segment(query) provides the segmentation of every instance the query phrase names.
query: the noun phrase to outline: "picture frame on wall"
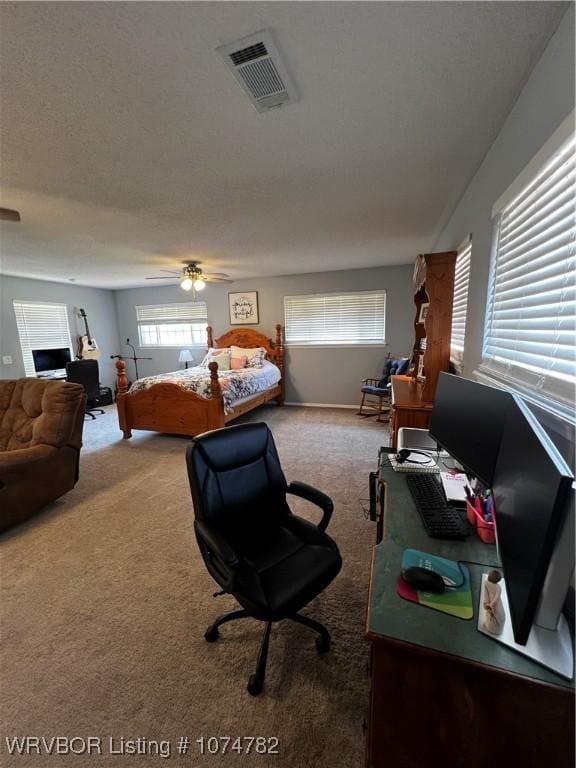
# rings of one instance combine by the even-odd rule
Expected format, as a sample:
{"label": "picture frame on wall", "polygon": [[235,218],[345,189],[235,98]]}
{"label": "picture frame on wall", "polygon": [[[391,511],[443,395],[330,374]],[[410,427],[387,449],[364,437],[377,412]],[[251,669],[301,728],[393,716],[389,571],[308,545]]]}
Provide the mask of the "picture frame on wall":
{"label": "picture frame on wall", "polygon": [[230,325],[250,325],[259,323],[258,296],[258,291],[250,291],[246,292],[236,292],[228,294],[229,302]]}
{"label": "picture frame on wall", "polygon": [[424,323],[428,314],[429,308],[429,302],[428,302],[421,304],[418,320],[419,323]]}

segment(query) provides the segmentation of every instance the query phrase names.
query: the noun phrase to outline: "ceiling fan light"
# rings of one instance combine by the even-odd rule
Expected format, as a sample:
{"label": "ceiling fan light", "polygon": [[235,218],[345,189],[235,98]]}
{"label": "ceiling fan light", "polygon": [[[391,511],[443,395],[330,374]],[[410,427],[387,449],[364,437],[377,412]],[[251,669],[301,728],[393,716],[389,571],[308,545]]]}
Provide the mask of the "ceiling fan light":
{"label": "ceiling fan light", "polygon": [[186,277],[181,281],[180,285],[183,290],[188,291],[193,287],[193,282],[191,278],[190,277]]}
{"label": "ceiling fan light", "polygon": [[203,290],[206,286],[206,285],[205,281],[201,278],[199,278],[194,281],[193,285],[195,290],[199,291]]}

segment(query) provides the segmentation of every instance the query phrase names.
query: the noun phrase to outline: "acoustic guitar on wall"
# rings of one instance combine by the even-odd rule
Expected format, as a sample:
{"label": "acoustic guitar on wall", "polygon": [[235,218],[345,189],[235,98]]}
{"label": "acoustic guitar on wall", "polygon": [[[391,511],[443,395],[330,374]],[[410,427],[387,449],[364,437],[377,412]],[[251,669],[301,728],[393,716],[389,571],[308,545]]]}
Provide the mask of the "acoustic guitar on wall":
{"label": "acoustic guitar on wall", "polygon": [[83,318],[85,326],[85,335],[80,336],[79,341],[78,356],[82,359],[98,359],[101,354],[95,339],[90,334],[86,313],[84,309],[80,309],[78,314]]}

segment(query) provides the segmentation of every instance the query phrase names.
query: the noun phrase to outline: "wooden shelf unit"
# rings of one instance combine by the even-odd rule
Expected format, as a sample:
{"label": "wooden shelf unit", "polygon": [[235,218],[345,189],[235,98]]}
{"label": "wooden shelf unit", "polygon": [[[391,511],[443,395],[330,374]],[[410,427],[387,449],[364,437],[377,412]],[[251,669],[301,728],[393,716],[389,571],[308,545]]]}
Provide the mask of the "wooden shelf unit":
{"label": "wooden shelf unit", "polygon": [[[403,427],[429,428],[430,420],[438,377],[441,371],[448,371],[450,362],[450,347],[456,251],[419,255],[414,268],[414,300],[415,306],[414,329],[414,344],[412,354],[412,366],[410,375],[392,377],[391,386],[390,443],[393,448],[397,447],[398,430]],[[422,321],[423,305],[426,305],[426,317]]]}
{"label": "wooden shelf unit", "polygon": [[[457,254],[456,250],[436,253],[419,255],[416,260],[414,271],[415,335],[413,354],[413,377],[417,377],[422,367],[424,378],[421,397],[424,402],[433,403],[439,372],[449,370],[455,266]],[[425,320],[421,323],[422,306],[428,304]],[[423,356],[423,367],[419,364]]]}

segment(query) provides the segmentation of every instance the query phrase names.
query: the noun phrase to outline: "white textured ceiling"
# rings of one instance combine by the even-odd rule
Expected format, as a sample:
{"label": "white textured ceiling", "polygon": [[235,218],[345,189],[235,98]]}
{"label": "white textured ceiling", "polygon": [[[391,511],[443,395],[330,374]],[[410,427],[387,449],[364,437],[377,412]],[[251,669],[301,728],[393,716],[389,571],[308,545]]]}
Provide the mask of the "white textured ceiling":
{"label": "white textured ceiling", "polygon": [[[411,262],[417,253],[430,248],[436,232],[490,146],[534,64],[568,6],[556,2],[371,3],[326,2],[84,3],[2,3],[0,7],[0,99],[1,205],[21,210],[22,223],[0,222],[0,272],[112,288],[149,284],[142,279],[187,258],[201,260],[207,269],[241,277],[308,272]],[[298,103],[264,114],[258,114],[213,49],[264,28],[270,28],[300,95]]]}

